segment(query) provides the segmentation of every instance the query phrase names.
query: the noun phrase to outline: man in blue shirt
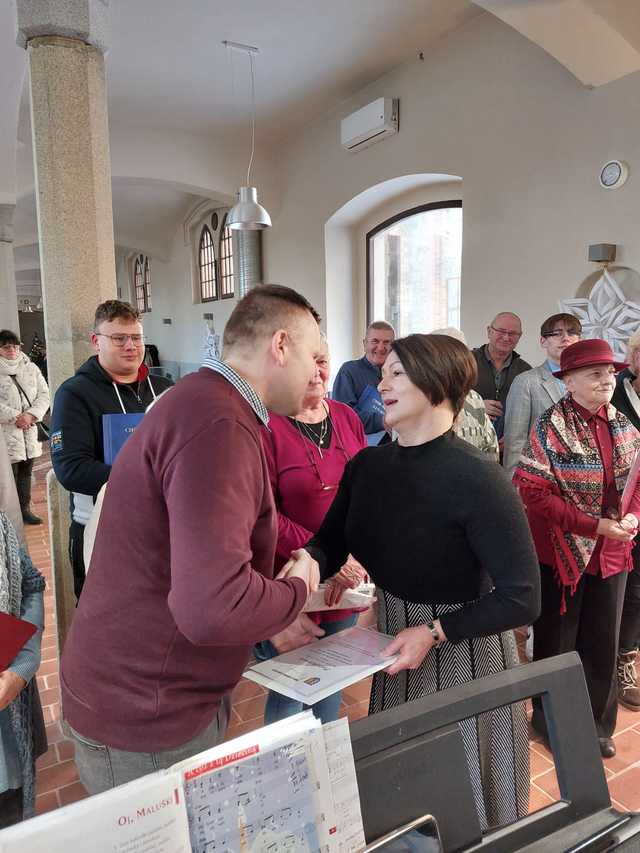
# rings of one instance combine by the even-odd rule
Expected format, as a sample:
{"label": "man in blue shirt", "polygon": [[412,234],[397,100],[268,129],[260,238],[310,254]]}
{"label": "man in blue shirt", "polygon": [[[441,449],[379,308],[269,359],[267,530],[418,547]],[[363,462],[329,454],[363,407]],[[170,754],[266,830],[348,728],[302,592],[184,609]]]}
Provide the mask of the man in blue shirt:
{"label": "man in blue shirt", "polygon": [[377,387],[381,379],[381,368],[391,349],[391,345],[395,337],[394,327],[385,321],[376,321],[369,325],[363,342],[365,353],[363,358],[346,362],[341,366],[334,383],[332,395],[334,399],[345,403],[355,410],[363,424],[368,443],[372,445],[377,445],[385,433],[383,422],[384,416],[384,409]]}

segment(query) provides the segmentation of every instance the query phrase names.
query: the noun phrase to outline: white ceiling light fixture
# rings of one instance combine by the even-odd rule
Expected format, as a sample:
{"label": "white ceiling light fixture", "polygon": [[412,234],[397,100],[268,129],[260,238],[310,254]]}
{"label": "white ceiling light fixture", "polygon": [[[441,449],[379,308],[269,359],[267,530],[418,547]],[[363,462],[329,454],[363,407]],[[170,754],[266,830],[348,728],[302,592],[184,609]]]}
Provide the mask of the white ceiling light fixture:
{"label": "white ceiling light fixture", "polygon": [[223,43],[227,49],[237,50],[244,53],[249,57],[251,81],[251,152],[247,172],[246,185],[239,188],[237,195],[237,202],[229,212],[226,221],[226,226],[234,230],[262,230],[271,226],[271,218],[266,209],[257,202],[257,189],[249,184],[255,149],[255,97],[254,56],[260,51],[257,47],[224,40]]}

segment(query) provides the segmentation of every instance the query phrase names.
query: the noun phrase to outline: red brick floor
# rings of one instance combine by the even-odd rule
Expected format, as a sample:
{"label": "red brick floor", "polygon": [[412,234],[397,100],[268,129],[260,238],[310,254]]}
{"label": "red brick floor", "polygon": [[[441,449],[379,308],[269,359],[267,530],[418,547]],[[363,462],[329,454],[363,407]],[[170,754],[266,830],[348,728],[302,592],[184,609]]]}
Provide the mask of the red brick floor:
{"label": "red brick floor", "polygon": [[[45,597],[46,625],[43,638],[41,666],[37,676],[47,727],[49,751],[38,760],[37,787],[37,812],[42,813],[76,801],[88,795],[79,781],[73,758],[73,746],[63,735],[60,726],[60,704],[54,603],[50,580],[51,566],[47,523],[40,526],[27,528],[27,540],[32,558],[49,582]],[[603,762],[614,806],[624,810],[640,810],[640,715],[620,707],[615,738],[618,755]],[[530,739],[531,771],[530,811],[534,811],[558,800],[559,794],[552,755],[533,731]],[[266,692],[253,682],[242,680],[234,690],[232,715],[227,738],[233,738],[261,726]],[[355,720],[367,715],[370,680],[365,680],[344,691],[341,714]],[[47,514],[44,479],[49,466],[44,458],[36,467],[36,483],[33,494],[34,511],[47,521]]]}

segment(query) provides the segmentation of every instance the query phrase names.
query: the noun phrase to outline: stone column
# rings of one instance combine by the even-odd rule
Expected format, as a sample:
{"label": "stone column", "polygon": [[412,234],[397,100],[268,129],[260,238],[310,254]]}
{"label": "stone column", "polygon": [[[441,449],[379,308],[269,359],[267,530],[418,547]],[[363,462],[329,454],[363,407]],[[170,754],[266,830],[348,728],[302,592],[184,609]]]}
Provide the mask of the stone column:
{"label": "stone column", "polygon": [[10,329],[20,336],[13,250],[13,217],[15,209],[15,204],[0,204],[0,327]]}
{"label": "stone column", "polygon": [[[31,110],[44,317],[51,393],[91,354],[89,335],[96,305],[105,299],[116,298],[116,283],[104,55],[107,44],[108,0],[17,0],[18,44],[27,49],[30,80]],[[68,498],[50,475],[49,484],[50,514],[59,642],[61,647],[74,611],[71,570],[67,555]]]}

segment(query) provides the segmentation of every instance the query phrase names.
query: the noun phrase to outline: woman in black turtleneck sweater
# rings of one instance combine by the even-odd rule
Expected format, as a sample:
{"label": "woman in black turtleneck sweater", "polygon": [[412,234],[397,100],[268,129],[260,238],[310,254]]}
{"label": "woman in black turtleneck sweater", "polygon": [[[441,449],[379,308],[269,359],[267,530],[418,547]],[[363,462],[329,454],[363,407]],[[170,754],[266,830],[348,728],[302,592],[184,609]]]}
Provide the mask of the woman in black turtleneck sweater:
{"label": "woman in black turtleneck sweater", "polygon": [[[466,346],[444,335],[413,335],[395,341],[383,368],[379,389],[385,406],[387,426],[398,432],[397,442],[363,450],[347,464],[337,495],[318,533],[306,547],[319,562],[323,579],[336,573],[350,552],[367,570],[378,587],[378,629],[396,636],[386,651],[400,657],[386,672],[374,676],[370,714],[470,680],[501,671],[519,663],[512,628],[535,621],[539,611],[539,568],[523,508],[504,471],[489,458],[453,434],[452,425],[475,378],[475,361]],[[475,781],[481,781],[483,792],[475,797],[482,828],[508,823],[527,815],[529,782],[527,728],[524,707],[519,703],[461,723],[470,771]]]}

